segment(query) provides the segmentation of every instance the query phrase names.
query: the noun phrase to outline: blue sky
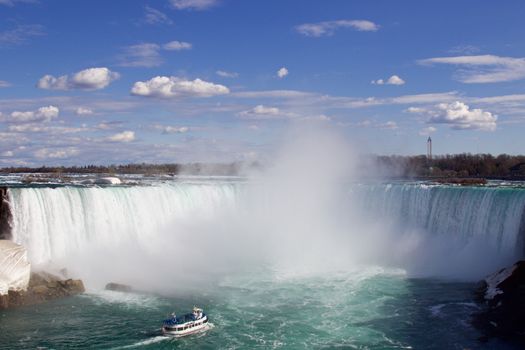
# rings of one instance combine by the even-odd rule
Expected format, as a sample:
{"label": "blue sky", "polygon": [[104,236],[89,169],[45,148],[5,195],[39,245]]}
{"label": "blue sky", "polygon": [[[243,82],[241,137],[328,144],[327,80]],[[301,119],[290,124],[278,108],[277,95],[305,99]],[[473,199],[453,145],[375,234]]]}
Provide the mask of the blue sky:
{"label": "blue sky", "polygon": [[435,153],[524,153],[525,143],[525,23],[522,19],[525,8],[523,1],[454,1],[222,0],[90,1],[0,0],[0,166],[146,162],[230,161],[260,159],[269,155],[291,126],[307,124],[338,129],[364,153],[387,154],[424,154],[428,135],[433,137]]}

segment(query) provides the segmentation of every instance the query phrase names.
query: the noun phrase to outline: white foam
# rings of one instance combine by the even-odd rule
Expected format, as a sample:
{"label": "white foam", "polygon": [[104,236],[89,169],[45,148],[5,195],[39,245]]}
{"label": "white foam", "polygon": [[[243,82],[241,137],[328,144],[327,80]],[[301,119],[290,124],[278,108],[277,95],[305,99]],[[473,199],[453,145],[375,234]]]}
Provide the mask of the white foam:
{"label": "white foam", "polygon": [[503,291],[497,287],[498,285],[509,277],[510,277],[517,267],[517,265],[513,265],[513,266],[503,269],[498,272],[491,275],[485,279],[487,285],[487,289],[485,293],[485,300],[492,300],[495,296],[503,293]]}
{"label": "white foam", "polygon": [[123,349],[134,348],[153,344],[172,339],[172,337],[164,336],[155,336],[155,337],[129,345],[120,347],[112,348],[115,349]]}

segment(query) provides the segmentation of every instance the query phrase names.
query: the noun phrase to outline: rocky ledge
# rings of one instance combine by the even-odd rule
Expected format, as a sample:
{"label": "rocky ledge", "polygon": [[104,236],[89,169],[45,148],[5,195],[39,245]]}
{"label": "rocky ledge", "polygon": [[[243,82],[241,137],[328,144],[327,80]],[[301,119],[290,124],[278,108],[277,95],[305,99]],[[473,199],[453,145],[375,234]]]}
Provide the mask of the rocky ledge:
{"label": "rocky ledge", "polygon": [[85,289],[82,281],[73,279],[63,279],[57,276],[44,272],[32,272],[30,278],[27,290],[15,291],[9,290],[8,294],[0,295],[0,309],[5,308],[9,308],[42,303],[51,300],[59,298],[83,293]]}
{"label": "rocky ledge", "polygon": [[81,280],[76,280],[65,277],[66,273],[62,270],[63,278],[46,272],[36,272],[31,270],[31,266],[28,260],[26,248],[9,240],[0,240],[0,309],[35,304],[62,297],[78,294],[84,292],[84,287]]}
{"label": "rocky ledge", "polygon": [[480,286],[476,292],[478,301],[484,305],[483,311],[478,313],[473,316],[473,325],[485,334],[484,338],[496,337],[516,342],[525,347],[525,261],[519,261],[512,266],[501,270],[489,276],[484,280],[480,282]]}

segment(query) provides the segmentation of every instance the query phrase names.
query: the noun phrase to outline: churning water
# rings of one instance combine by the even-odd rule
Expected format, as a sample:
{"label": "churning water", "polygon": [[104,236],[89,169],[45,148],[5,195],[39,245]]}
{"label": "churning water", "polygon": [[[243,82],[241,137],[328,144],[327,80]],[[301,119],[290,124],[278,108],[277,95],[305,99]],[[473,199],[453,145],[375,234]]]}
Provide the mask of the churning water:
{"label": "churning water", "polygon": [[[512,347],[503,343],[479,343],[479,335],[469,324],[469,315],[479,307],[472,302],[472,291],[477,279],[506,265],[523,255],[525,188],[503,186],[481,187],[461,187],[415,183],[340,184],[324,188],[318,184],[268,183],[211,180],[207,181],[183,181],[131,186],[87,187],[78,186],[9,188],[9,198],[13,221],[13,239],[27,247],[32,264],[48,268],[67,268],[72,275],[82,278],[89,288],[87,294],[42,305],[0,312],[0,348],[187,348],[351,348],[364,349],[423,348],[448,349]],[[174,309],[180,313],[188,310],[195,304],[204,307],[215,327],[203,334],[182,339],[172,339],[161,336],[159,329],[163,317]],[[104,284],[109,282],[127,283],[144,292],[136,294],[102,291]]]}

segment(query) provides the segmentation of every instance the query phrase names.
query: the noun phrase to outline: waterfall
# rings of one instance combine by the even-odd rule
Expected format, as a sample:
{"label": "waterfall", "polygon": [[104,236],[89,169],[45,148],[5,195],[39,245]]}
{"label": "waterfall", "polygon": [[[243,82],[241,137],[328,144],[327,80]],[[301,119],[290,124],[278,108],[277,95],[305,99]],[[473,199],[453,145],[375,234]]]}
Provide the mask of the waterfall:
{"label": "waterfall", "polygon": [[196,185],[173,184],[169,185],[121,187],[74,187],[70,186],[54,188],[10,188],[11,210],[13,218],[13,240],[25,246],[28,250],[31,262],[38,264],[48,262],[66,256],[69,252],[78,251],[87,243],[99,243],[106,246],[115,247],[130,241],[146,244],[153,239],[162,238],[157,235],[167,229],[167,225],[193,216],[200,219],[212,216],[216,210],[235,206],[238,188],[233,185],[212,185],[202,184]]}
{"label": "waterfall", "polygon": [[[472,273],[472,266],[477,265],[476,276],[498,269],[502,264],[523,256],[525,221],[525,189],[508,187],[462,187],[416,183],[352,184],[339,190],[337,198],[347,202],[334,205],[325,198],[321,202],[316,195],[308,196],[313,189],[305,188],[299,200],[294,197],[299,193],[266,196],[267,188],[260,186],[250,194],[250,184],[235,182],[210,182],[206,183],[167,183],[148,186],[66,187],[22,187],[9,189],[13,241],[26,246],[31,263],[42,264],[69,257],[69,261],[76,261],[81,253],[87,255],[98,249],[105,252],[131,246],[150,251],[155,257],[171,254],[174,246],[179,256],[195,245],[216,262],[227,261],[235,266],[244,265],[244,260],[272,249],[287,255],[290,261],[303,265],[309,261],[312,265],[331,257],[372,255],[379,262],[439,274],[455,270],[452,265],[465,265],[465,274]],[[189,227],[208,220],[207,227]],[[130,255],[139,256],[143,254],[132,249]],[[286,191],[286,187],[278,186],[275,192]],[[211,268],[202,263],[200,272]],[[150,265],[163,264],[160,258]]]}
{"label": "waterfall", "polygon": [[423,229],[428,235],[454,237],[454,239],[466,242],[473,238],[481,239],[492,243],[497,250],[511,250],[518,249],[522,252],[521,240],[525,229],[524,223],[525,217],[525,189],[521,188],[489,187],[472,187],[414,184],[355,185],[351,190],[355,200],[359,200],[362,206],[363,212],[392,219],[406,228]]}

